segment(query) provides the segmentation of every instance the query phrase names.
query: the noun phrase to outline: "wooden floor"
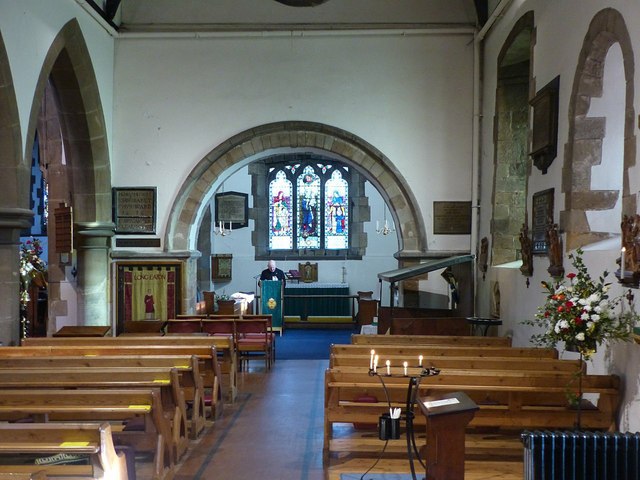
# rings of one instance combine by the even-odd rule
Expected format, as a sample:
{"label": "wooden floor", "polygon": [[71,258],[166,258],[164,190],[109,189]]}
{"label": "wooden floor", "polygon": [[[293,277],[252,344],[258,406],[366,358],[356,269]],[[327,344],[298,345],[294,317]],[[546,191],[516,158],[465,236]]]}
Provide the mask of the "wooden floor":
{"label": "wooden floor", "polygon": [[[346,455],[332,459],[329,470],[322,469],[323,425],[323,373],[328,364],[328,360],[278,360],[269,373],[264,373],[263,363],[259,361],[252,362],[251,371],[239,374],[239,397],[236,405],[225,405],[224,418],[211,425],[200,439],[193,443],[178,467],[175,478],[179,480],[223,479],[246,480],[259,478],[273,480],[340,480],[341,473],[362,474],[373,465],[383,444],[375,432],[363,433],[363,452],[356,457]],[[512,451],[492,461],[487,461],[486,451],[477,450],[470,455],[466,463],[466,480],[522,480],[522,449],[518,442],[505,444],[501,438],[495,438],[495,453]],[[391,458],[385,458],[377,464],[372,473],[410,473],[409,467],[400,445],[390,445]],[[147,480],[143,467],[137,470],[139,480]],[[424,470],[417,464],[417,479],[424,479]],[[475,439],[469,439],[467,450],[473,452]]]}

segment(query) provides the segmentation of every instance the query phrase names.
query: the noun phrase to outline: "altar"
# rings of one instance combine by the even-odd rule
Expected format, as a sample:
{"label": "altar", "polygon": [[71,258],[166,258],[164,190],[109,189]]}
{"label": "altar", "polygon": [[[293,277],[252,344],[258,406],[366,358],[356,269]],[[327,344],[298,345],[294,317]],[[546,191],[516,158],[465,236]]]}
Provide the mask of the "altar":
{"label": "altar", "polygon": [[284,316],[299,316],[304,320],[309,316],[351,316],[351,300],[348,283],[327,283],[315,282],[313,283],[289,284],[285,287],[284,298]]}

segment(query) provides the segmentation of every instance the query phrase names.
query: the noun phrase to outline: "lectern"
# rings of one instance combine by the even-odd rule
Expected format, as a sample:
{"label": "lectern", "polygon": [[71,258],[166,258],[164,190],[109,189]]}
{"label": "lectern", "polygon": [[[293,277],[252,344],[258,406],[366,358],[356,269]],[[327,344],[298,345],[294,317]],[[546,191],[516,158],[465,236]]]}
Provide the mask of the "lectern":
{"label": "lectern", "polygon": [[421,411],[426,417],[426,475],[425,480],[464,480],[465,466],[465,429],[479,408],[464,392],[456,392],[434,397],[421,397],[419,403]]}
{"label": "lectern", "polygon": [[282,334],[284,321],[283,323],[283,282],[278,280],[261,280],[261,314],[272,314],[272,328],[274,331],[278,331]]}

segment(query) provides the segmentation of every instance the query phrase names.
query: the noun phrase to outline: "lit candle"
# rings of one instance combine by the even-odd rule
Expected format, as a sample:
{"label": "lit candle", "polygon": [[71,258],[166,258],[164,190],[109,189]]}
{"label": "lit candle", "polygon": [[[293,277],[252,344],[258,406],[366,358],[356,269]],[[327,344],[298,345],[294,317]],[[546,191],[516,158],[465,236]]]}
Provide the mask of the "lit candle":
{"label": "lit candle", "polygon": [[219,231],[222,232],[224,231],[223,225],[221,220],[220,222],[219,220]]}
{"label": "lit candle", "polygon": [[373,371],[374,361],[375,350],[372,349],[370,353],[371,353],[370,360],[369,369]]}
{"label": "lit candle", "polygon": [[387,375],[391,375],[390,368],[390,360],[387,360],[386,363]]}
{"label": "lit candle", "polygon": [[229,232],[233,231],[232,230],[232,223],[230,220],[229,225]]}
{"label": "lit candle", "polygon": [[626,249],[624,246],[621,250],[621,259],[620,274],[620,278],[623,279],[624,279],[625,275],[625,257]]}
{"label": "lit candle", "polygon": [[419,355],[419,367],[422,367],[423,359],[423,355]]}
{"label": "lit candle", "polygon": [[374,360],[373,371],[375,372],[377,371],[377,367],[379,359],[379,356],[377,355],[375,355]]}
{"label": "lit candle", "polygon": [[407,372],[408,362],[406,361],[403,362],[404,372],[404,376],[407,376]]}

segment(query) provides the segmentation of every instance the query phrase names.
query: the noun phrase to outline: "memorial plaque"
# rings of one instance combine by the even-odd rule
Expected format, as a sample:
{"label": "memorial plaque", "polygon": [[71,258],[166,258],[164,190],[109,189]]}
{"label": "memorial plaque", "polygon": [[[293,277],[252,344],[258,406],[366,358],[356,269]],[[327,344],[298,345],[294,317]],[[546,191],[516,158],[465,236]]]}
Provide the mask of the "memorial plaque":
{"label": "memorial plaque", "polygon": [[233,228],[239,228],[248,226],[248,194],[236,192],[226,192],[215,195],[215,223],[221,222],[224,224],[231,223]]}
{"label": "memorial plaque", "polygon": [[155,187],[141,187],[139,188],[113,188],[113,216],[117,234],[155,234],[156,222],[156,193],[157,191]]}
{"label": "memorial plaque", "polygon": [[554,188],[534,193],[532,200],[532,254],[546,254],[548,251],[548,244],[546,240],[546,231],[549,224],[553,223],[554,201]]}
{"label": "memorial plaque", "polygon": [[433,234],[471,234],[471,201],[435,201],[433,204]]}

